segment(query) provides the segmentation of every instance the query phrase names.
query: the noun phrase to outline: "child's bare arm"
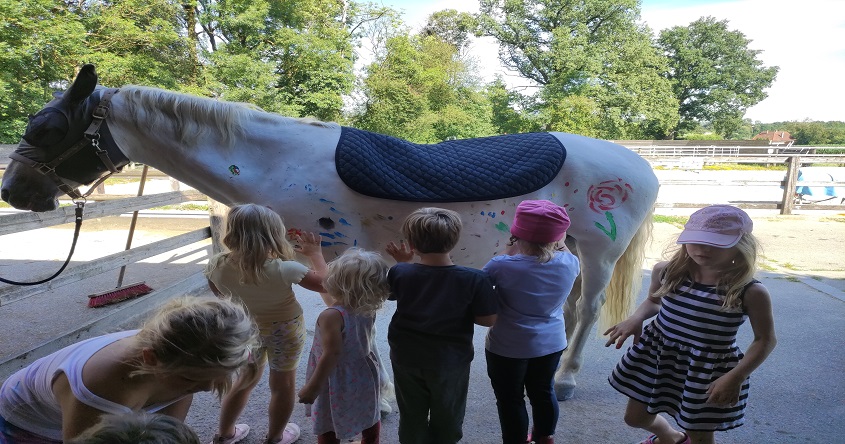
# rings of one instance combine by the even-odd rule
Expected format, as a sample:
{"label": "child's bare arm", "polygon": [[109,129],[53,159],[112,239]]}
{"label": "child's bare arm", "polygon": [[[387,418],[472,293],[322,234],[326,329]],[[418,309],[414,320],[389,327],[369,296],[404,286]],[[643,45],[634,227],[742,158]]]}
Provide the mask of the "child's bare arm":
{"label": "child's bare arm", "polygon": [[311,267],[305,277],[300,281],[300,285],[307,289],[321,293],[326,293],[322,283],[326,275],[327,265],[322,253],[321,236],[317,233],[307,232],[296,235],[295,239],[298,243],[297,251],[309,259]]}
{"label": "child's bare arm", "polygon": [[738,402],[742,384],[749,375],[764,362],[775,347],[777,342],[774,327],[771,298],[767,290],[763,285],[758,283],[748,289],[743,299],[743,303],[751,325],[754,337],[745,354],[735,368],[711,383],[707,391],[708,395],[708,402],[719,404],[734,404]]}
{"label": "child's bare arm", "polygon": [[339,311],[332,309],[326,309],[320,315],[316,323],[320,333],[323,352],[311,377],[298,393],[299,403],[312,404],[327,383],[329,376],[336,366],[342,350],[342,338],[343,318]]}
{"label": "child's bare arm", "polygon": [[659,311],[661,304],[661,300],[651,296],[661,287],[661,275],[667,263],[662,262],[655,265],[652,270],[648,296],[640,305],[633,314],[623,321],[604,332],[608,339],[605,345],[607,347],[611,345],[615,342],[617,350],[621,348],[628,337],[633,336],[632,344],[637,344],[642,333],[644,321],[656,315]]}

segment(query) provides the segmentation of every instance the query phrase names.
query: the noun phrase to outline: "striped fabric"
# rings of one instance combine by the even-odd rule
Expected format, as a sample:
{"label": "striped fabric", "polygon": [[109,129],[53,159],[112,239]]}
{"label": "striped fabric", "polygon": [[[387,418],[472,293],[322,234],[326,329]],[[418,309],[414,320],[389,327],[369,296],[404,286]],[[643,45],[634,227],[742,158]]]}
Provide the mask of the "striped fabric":
{"label": "striped fabric", "polygon": [[649,413],[664,412],[674,417],[680,427],[687,430],[708,431],[728,430],[743,425],[749,383],[748,379],[743,383],[738,404],[731,406],[708,404],[706,391],[710,383],[736,366],[743,354],[735,342],[737,331],[747,318],[743,312],[722,311],[720,293],[713,287],[688,282],[662,298],[662,306],[655,320],[645,327],[639,343],[629,348],[609,378],[610,384],[617,390],[631,398],[647,405]]}

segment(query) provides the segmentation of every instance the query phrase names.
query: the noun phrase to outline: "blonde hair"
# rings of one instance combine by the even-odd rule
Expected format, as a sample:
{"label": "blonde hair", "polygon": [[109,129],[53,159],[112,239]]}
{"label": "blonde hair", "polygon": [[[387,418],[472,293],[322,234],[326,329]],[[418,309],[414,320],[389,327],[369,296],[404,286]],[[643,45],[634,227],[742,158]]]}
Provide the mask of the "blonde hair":
{"label": "blonde hair", "polygon": [[389,287],[387,279],[387,274],[389,267],[381,255],[375,252],[355,248],[351,248],[329,263],[326,277],[323,286],[339,304],[349,308],[353,313],[372,316],[380,309],[389,295]]}
{"label": "blonde hair", "polygon": [[[721,305],[724,310],[742,310],[742,296],[747,285],[753,280],[757,267],[757,260],[760,248],[759,242],[753,234],[745,232],[733,248],[737,249],[737,254],[730,268],[724,271],[720,276],[716,286],[720,290],[724,291],[725,295]],[[671,258],[664,269],[661,286],[652,296],[657,297],[662,297],[675,289],[687,280],[691,280],[690,271],[695,265],[694,261],[689,255],[684,245],[678,245]]]}
{"label": "blonde hair", "polygon": [[563,248],[560,244],[561,241],[557,241],[548,243],[538,243],[525,240],[515,236],[511,236],[507,244],[509,247],[518,243],[521,250],[524,254],[537,257],[537,262],[541,263],[545,263],[550,261],[558,251],[563,251]]}
{"label": "blonde hair", "polygon": [[168,415],[137,411],[132,413],[122,414],[106,414],[100,417],[99,422],[74,439],[67,441],[67,444],[200,444],[199,438],[195,432],[181,421]]}
{"label": "blonde hair", "polygon": [[255,204],[241,204],[231,208],[227,217],[227,230],[222,242],[230,251],[227,258],[241,271],[241,284],[257,284],[265,277],[264,266],[268,258],[276,258],[284,260],[294,260],[295,252],[291,244],[286,240],[286,230],[281,218],[277,213],[267,207]]}
{"label": "blonde hair", "polygon": [[460,216],[455,211],[433,207],[426,207],[415,210],[405,220],[401,229],[404,237],[409,241],[414,249],[421,253],[448,253],[458,243],[462,226]]}
{"label": "blonde hair", "polygon": [[228,299],[210,296],[202,297],[192,297],[188,296],[172,300],[161,307],[143,326],[136,336],[136,352],[140,356],[145,348],[151,350],[156,357],[155,364],[149,364],[140,359],[131,376],[151,374],[177,375],[183,372],[224,369],[231,372],[228,378],[215,382],[212,391],[220,396],[228,391],[232,384],[234,375],[248,362],[251,352],[258,347],[259,341],[258,329],[242,305]]}

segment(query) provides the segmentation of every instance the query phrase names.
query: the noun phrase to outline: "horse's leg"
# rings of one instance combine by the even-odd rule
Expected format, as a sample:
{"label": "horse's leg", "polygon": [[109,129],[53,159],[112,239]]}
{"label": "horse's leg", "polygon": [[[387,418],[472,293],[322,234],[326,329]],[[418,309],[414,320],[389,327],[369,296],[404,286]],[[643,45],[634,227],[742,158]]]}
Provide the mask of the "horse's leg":
{"label": "horse's leg", "polygon": [[576,309],[578,301],[580,300],[581,294],[581,279],[579,274],[574,283],[571,291],[564,305],[564,315],[566,331],[566,337],[568,342],[572,338],[578,321]]}
{"label": "horse's leg", "polygon": [[383,416],[392,412],[391,402],[395,401],[395,391],[393,383],[390,376],[387,371],[384,361],[379,355],[378,350],[376,346],[375,352],[378,359],[379,371],[380,401],[379,399],[380,410]]}
{"label": "horse's leg", "polygon": [[583,360],[583,351],[592,328],[598,318],[599,311],[605,299],[604,290],[611,278],[615,261],[611,261],[608,257],[600,258],[598,252],[602,249],[590,248],[590,252],[584,248],[580,248],[581,272],[581,294],[574,306],[574,318],[569,302],[566,307],[571,309],[565,311],[566,321],[574,320],[574,326],[567,325],[568,346],[561,359],[561,363],[555,375],[555,387],[557,398],[562,401],[569,399],[574,395],[575,385],[575,376],[580,370]]}

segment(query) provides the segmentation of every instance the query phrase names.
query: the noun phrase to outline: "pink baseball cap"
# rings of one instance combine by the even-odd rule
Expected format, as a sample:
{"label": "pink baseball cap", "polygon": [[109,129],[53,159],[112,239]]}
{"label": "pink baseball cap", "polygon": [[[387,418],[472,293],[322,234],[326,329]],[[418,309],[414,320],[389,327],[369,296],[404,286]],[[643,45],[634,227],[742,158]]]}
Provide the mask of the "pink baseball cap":
{"label": "pink baseball cap", "polygon": [[558,241],[563,238],[570,225],[570,219],[565,209],[547,200],[525,200],[518,205],[510,231],[512,235],[524,240],[537,243],[549,243]]}
{"label": "pink baseball cap", "polygon": [[723,248],[729,248],[735,246],[744,234],[752,232],[753,223],[747,213],[736,207],[728,205],[712,205],[694,212],[690,217],[677,241],[678,244],[703,244]]}

